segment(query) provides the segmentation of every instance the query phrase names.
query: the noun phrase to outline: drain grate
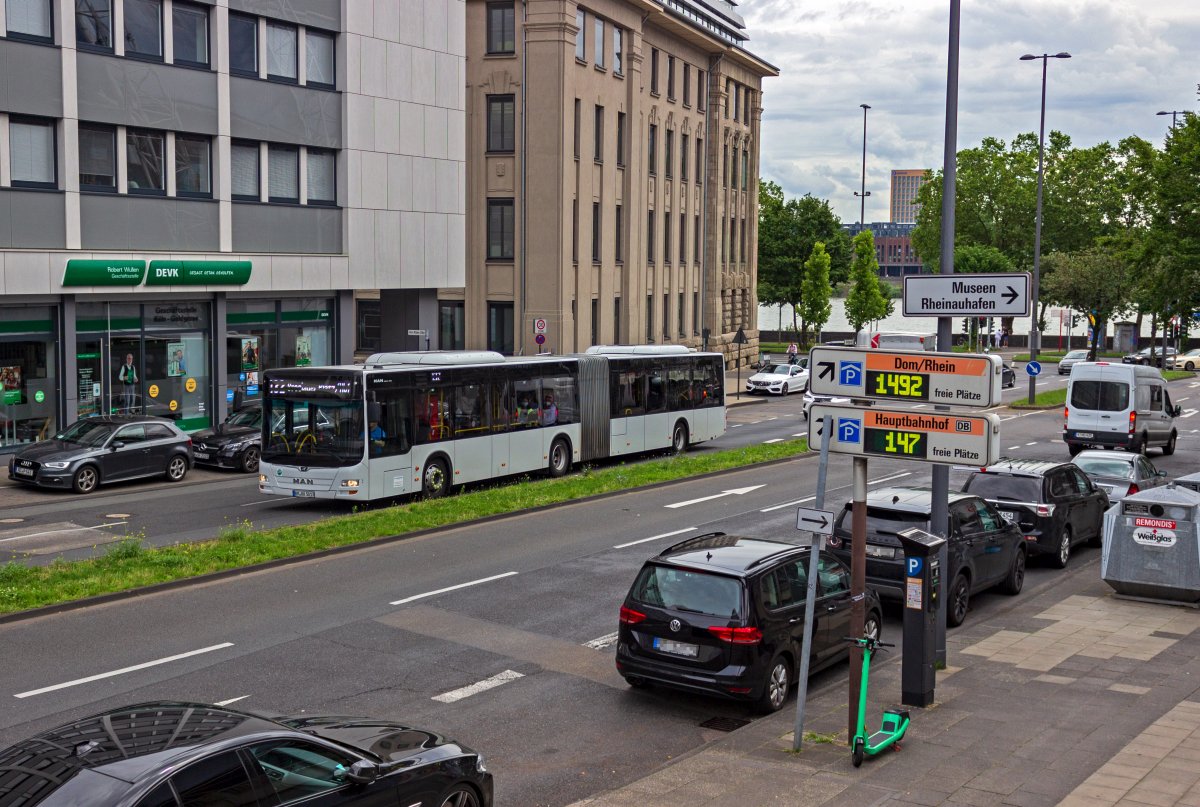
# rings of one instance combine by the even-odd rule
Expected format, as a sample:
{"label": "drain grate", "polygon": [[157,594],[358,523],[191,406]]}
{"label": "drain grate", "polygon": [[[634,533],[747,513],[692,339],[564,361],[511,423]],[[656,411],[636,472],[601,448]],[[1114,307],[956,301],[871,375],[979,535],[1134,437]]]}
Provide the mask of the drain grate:
{"label": "drain grate", "polygon": [[700,727],[725,732],[730,732],[747,725],[751,722],[750,720],[726,717],[714,717],[700,723]]}

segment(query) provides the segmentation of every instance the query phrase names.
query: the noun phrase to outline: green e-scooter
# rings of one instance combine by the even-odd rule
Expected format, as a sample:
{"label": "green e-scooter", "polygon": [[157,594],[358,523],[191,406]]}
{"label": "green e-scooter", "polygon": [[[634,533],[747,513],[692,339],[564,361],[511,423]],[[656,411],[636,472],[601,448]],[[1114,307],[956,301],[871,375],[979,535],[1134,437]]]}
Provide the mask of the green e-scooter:
{"label": "green e-scooter", "polygon": [[852,739],[852,761],[855,768],[860,767],[866,755],[874,756],[891,746],[898,746],[905,734],[910,722],[910,712],[905,709],[886,709],[883,714],[880,730],[868,735],[865,722],[868,690],[868,678],[871,659],[878,647],[894,647],[894,644],[884,643],[873,637],[865,636],[857,639],[847,637],[847,641],[857,644],[862,650],[862,669],[856,733]]}

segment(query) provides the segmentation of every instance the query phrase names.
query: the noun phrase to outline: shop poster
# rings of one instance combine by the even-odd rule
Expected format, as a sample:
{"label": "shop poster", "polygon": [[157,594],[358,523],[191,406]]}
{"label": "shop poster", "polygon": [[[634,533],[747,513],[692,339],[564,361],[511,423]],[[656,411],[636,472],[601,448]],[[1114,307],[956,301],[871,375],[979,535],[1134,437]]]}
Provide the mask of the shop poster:
{"label": "shop poster", "polygon": [[259,367],[259,341],[257,337],[251,338],[243,338],[241,341],[241,369],[246,370],[257,370]]}
{"label": "shop poster", "polygon": [[167,367],[167,373],[169,377],[182,377],[187,375],[187,369],[185,355],[185,345],[181,342],[167,344],[167,349],[168,362]]}
{"label": "shop poster", "polygon": [[298,335],[296,338],[296,367],[311,366],[312,362],[312,354],[311,337],[307,335]]}

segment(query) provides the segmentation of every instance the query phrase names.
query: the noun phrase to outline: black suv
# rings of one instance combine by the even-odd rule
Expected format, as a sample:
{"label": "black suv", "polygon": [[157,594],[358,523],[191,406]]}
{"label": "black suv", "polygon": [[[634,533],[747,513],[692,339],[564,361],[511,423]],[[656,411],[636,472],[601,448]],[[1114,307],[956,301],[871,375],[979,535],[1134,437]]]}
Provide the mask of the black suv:
{"label": "black suv", "polygon": [[1002,459],[996,463],[971,474],[961,490],[983,497],[995,506],[1006,521],[1018,525],[1028,548],[1035,555],[1046,554],[1057,569],[1067,566],[1073,544],[1086,541],[1098,544],[1102,534],[1103,515],[1109,504],[1106,493],[1100,489],[1075,464],[1053,461]]}
{"label": "black suv", "polygon": [[[993,506],[978,496],[951,492],[949,496],[948,566],[944,578],[947,582],[947,624],[954,628],[965,620],[971,595],[997,585],[1007,594],[1015,595],[1021,591],[1025,577],[1026,552],[1022,535],[1016,526],[1005,521]],[[868,492],[867,509],[866,582],[884,598],[899,600],[903,598],[905,590],[904,552],[897,533],[914,527],[930,531],[932,492],[927,488],[886,487]],[[851,506],[849,501],[838,517],[831,545],[833,553],[846,564],[850,564]]]}
{"label": "black suv", "polygon": [[[798,672],[802,644],[810,548],[716,532],[678,542],[644,564],[621,607],[615,666],[632,687],[652,683],[757,703],[764,713],[780,709]],[[830,665],[847,655],[851,605],[849,568],[826,552],[820,558],[810,671]],[[882,622],[878,596],[869,591],[865,604],[865,633],[879,638]]]}

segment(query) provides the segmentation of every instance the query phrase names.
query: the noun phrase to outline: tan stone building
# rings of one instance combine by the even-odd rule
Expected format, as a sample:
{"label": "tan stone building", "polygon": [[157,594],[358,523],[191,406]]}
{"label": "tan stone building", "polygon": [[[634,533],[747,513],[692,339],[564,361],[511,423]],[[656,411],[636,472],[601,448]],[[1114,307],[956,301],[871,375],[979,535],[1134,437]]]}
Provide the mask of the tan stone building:
{"label": "tan stone building", "polygon": [[[618,0],[495,2],[467,0],[466,177],[467,240],[465,288],[439,289],[439,342],[442,348],[489,348],[512,353],[569,352],[604,343],[674,343],[700,347],[707,332],[709,347],[733,353],[732,338],[740,326],[750,339],[742,355],[753,355],[757,339],[756,296],[757,192],[763,79],[779,71],[746,50],[744,24],[731,4],[714,0]],[[545,345],[534,343],[539,320],[545,323]]]}

